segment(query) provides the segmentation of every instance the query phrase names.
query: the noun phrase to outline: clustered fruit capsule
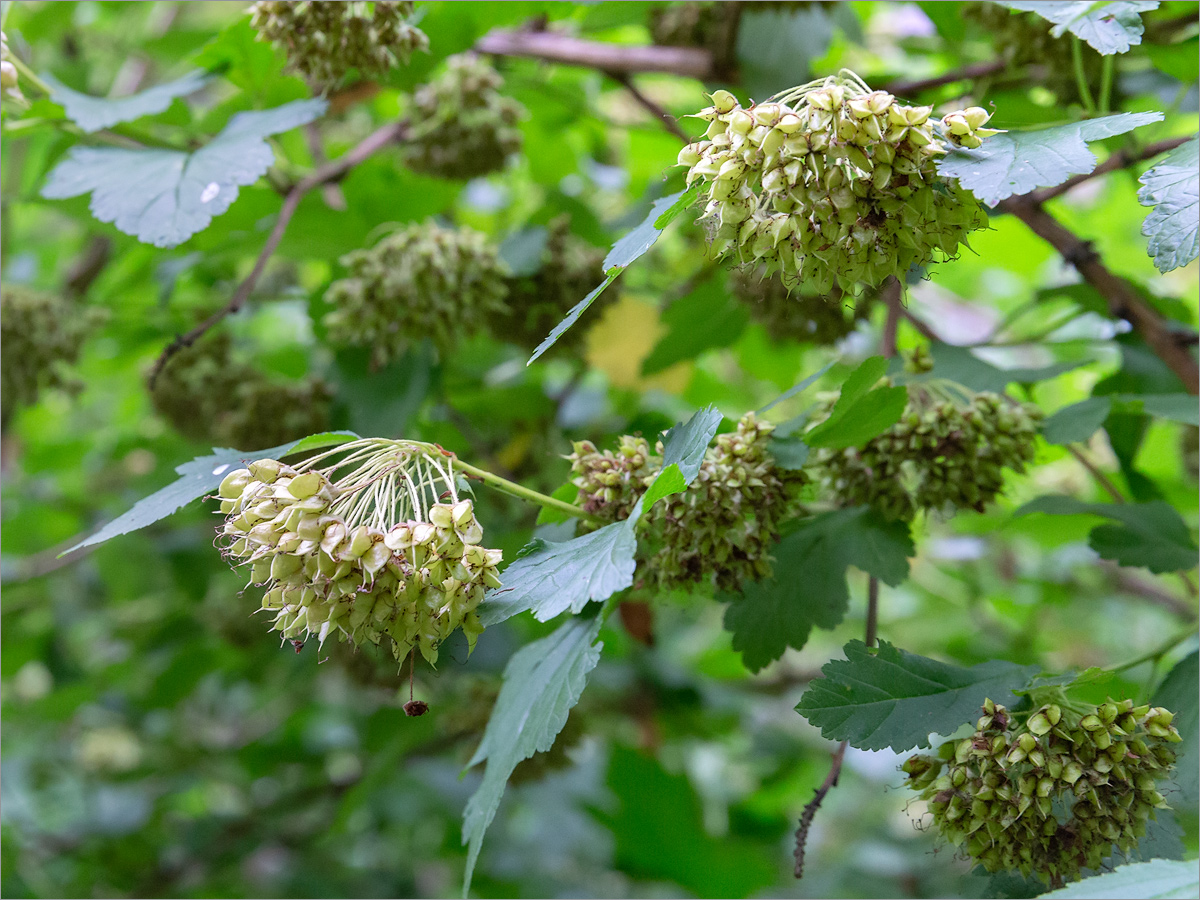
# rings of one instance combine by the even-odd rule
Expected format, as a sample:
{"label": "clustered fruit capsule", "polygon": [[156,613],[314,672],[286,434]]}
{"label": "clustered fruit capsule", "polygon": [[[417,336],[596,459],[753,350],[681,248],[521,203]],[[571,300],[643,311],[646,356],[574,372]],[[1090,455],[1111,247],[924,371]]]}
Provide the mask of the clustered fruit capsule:
{"label": "clustered fruit capsule", "polygon": [[[640,568],[662,588],[680,588],[713,582],[719,588],[734,589],[744,581],[768,577],[771,571],[770,549],[779,538],[779,527],[792,510],[796,493],[805,480],[801,472],[778,467],[767,445],[774,426],[747,413],[732,432],[717,436],[716,445],[707,450],[698,475],[686,491],[660,500],[644,515],[645,535],[639,542]],[[643,438],[622,435],[618,450],[599,452],[590,441],[578,442],[568,459],[572,462],[573,483],[579,490],[579,501],[586,510],[610,522],[624,519],[662,468],[661,441],[655,455]]]}
{"label": "clustered fruit capsule", "polygon": [[1115,847],[1128,855],[1146,831],[1146,822],[1168,805],[1156,785],[1168,775],[1176,756],[1170,745],[1181,740],[1168,709],[1110,700],[1096,707],[1046,704],[1020,722],[1004,707],[987,699],[973,736],[941,745],[937,756],[916,755],[902,765],[910,786],[925,800],[941,837],[990,871],[1013,870],[1057,883],[1078,878],[1083,868],[1099,869]]}
{"label": "clustered fruit capsule", "polygon": [[858,324],[869,313],[870,303],[861,299],[856,303],[837,289],[826,296],[806,290],[801,286],[790,290],[778,273],[766,276],[765,269],[735,269],[730,276],[731,293],[749,312],[752,318],[762,324],[773,340],[788,339],[820,345],[831,345],[853,332]]}
{"label": "clustered fruit capsule", "polygon": [[520,151],[524,139],[517,125],[524,113],[524,106],[499,93],[504,80],[491,64],[475,54],[467,53],[449,57],[441,74],[415,91],[405,143],[405,160],[410,169],[443,178],[470,179],[504,169],[509,158]]}
{"label": "clustered fruit capsule", "polygon": [[323,319],[331,339],[338,344],[370,347],[374,364],[381,365],[402,354],[409,344],[429,337],[442,351],[450,351],[461,339],[483,329],[492,316],[505,310],[507,272],[485,235],[470,228],[444,228],[431,221],[409,225],[381,239],[374,247],[357,250],[340,258],[349,275],[331,284],[324,299],[334,307]]}
{"label": "clustered fruit capsule", "polygon": [[[424,445],[400,441],[354,441],[294,467],[266,458],[227,474],[218,491],[225,522],[219,531],[227,558],[248,569],[251,583],[265,588],[261,608],[272,616],[272,628],[288,640],[316,636],[321,643],[334,634],[353,643],[390,643],[396,659],[403,660],[414,647],[434,664],[440,643],[461,626],[472,648],[483,627],[475,612],[488,587],[500,587],[497,569],[503,553],[482,546],[483,529],[475,517],[471,499],[458,499],[453,473]],[[312,465],[332,456],[335,461],[321,469]]]}
{"label": "clustered fruit capsule", "polygon": [[413,52],[428,50],[429,43],[426,35],[408,21],[414,11],[414,4],[408,0],[375,0],[371,2],[332,2],[328,0],[261,0],[250,7],[251,24],[258,32],[257,38],[275,43],[285,51],[288,69],[301,75],[318,89],[333,88],[354,69],[364,78],[378,77],[397,65],[407,63]]}
{"label": "clustered fruit capsule", "polygon": [[870,90],[855,74],[846,72],[784,93],[769,101],[743,108],[729,91],[717,90],[710,107],[694,115],[711,123],[704,137],[680,151],[678,164],[688,167],[687,184],[702,182],[703,217],[715,256],[739,265],[762,264],[768,273],[779,272],[788,286],[800,284],[817,293],[852,292],[858,285],[879,286],[890,276],[903,279],[911,268],[926,266],[938,256],[953,258],[969,232],[987,225],[985,210],[968,190],[936,173],[936,162],[951,146],[978,147],[993,131],[984,127],[990,115],[979,106],[948,114],[939,121],[931,118],[932,108],[905,106],[887,92]]}

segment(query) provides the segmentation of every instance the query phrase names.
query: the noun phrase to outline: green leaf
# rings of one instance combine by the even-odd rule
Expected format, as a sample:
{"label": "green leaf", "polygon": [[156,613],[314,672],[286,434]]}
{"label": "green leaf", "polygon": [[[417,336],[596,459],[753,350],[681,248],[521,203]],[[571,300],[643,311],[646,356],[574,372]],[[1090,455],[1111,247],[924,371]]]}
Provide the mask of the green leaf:
{"label": "green leaf", "polygon": [[1064,444],[1088,440],[1101,426],[1111,411],[1112,401],[1110,397],[1091,397],[1057,411],[1046,419],[1042,426],[1042,433],[1045,440],[1052,444]]}
{"label": "green leaf", "polygon": [[598,296],[633,262],[646,252],[655,242],[667,225],[694,200],[698,193],[698,183],[687,191],[672,194],[655,201],[648,215],[639,225],[618,240],[607,255],[603,263],[607,278],[566,314],[566,316],[537,347],[526,364],[531,364],[547,351],[580,317]]}
{"label": "green leaf", "polygon": [[[564,522],[572,518],[572,516],[553,507],[545,506],[540,509],[535,523],[536,525],[553,524]],[[559,486],[550,496],[567,503],[573,503],[578,494],[578,488],[569,482]]]}
{"label": "green leaf", "polygon": [[265,138],[314,120],[324,112],[327,103],[322,99],[296,101],[270,110],[236,113],[222,132],[202,148],[192,153],[157,149],[136,150],[106,147],[72,147],[64,159],[51,171],[41,193],[47,199],[63,199],[90,192],[92,215],[145,243],[161,247],[176,246],[208,226],[213,218],[225,212],[238,197],[238,186],[251,184],[267,171],[275,157]]}
{"label": "green leaf", "polygon": [[655,374],[678,362],[693,359],[706,350],[729,346],[735,342],[744,330],[749,320],[748,313],[727,293],[723,277],[712,277],[695,289],[672,303],[662,314],[661,321],[667,330],[643,363],[642,372],[646,375]]}
{"label": "green leaf", "polygon": [[1000,4],[1014,10],[1033,12],[1056,25],[1051,32],[1054,37],[1059,37],[1068,32],[1081,39],[1103,55],[1125,53],[1133,46],[1141,43],[1144,29],[1140,13],[1156,9],[1159,5],[1158,0],[1116,0],[1112,2],[1091,2],[1087,0],[1019,0],[999,0]]}
{"label": "green leaf", "polygon": [[937,162],[937,169],[943,176],[955,178],[985,204],[994,206],[1005,198],[1039,188],[1056,186],[1074,175],[1091,173],[1098,162],[1085,143],[1126,133],[1138,127],[1162,120],[1161,112],[1124,113],[1031,131],[1011,131],[991,136],[977,149],[953,148]]}
{"label": "green leaf", "polygon": [[917,375],[898,375],[896,380],[901,383],[916,383],[933,379],[944,379],[961,385],[974,391],[1003,392],[1009,383],[1027,384],[1050,379],[1086,364],[1087,360],[1058,363],[1036,368],[1001,369],[975,355],[969,348],[941,343],[932,343],[929,348],[934,364],[931,371]]}
{"label": "green leaf", "polygon": [[477,613],[486,627],[526,611],[532,611],[538,621],[546,621],[568,610],[577,615],[589,602],[601,601],[632,585],[636,562],[636,525],[645,508],[667,495],[683,491],[697,475],[706,450],[722,419],[711,405],[693,415],[687,423],[670,428],[664,439],[664,467],[626,520],[604,526],[594,532],[562,542],[532,541],[502,574],[502,586],[489,592]]}
{"label": "green leaf", "polygon": [[833,23],[819,5],[806,4],[798,8],[752,8],[743,13],[738,21],[736,35],[736,54],[743,86],[751,96],[761,101],[778,92],[809,80],[811,63],[827,52],[834,33]]}
{"label": "green leaf", "polygon": [[520,649],[512,657],[505,668],[502,685],[479,747],[467,767],[487,761],[483,779],[464,809],[462,840],[468,846],[463,895],[467,896],[484,835],[495,816],[508,779],[518,764],[538,752],[548,751],[565,724],[570,710],[579,700],[590,672],[598,664],[603,644],[596,641],[602,621],[600,615],[589,618],[570,618],[551,634]]}
{"label": "green leaf", "polygon": [[1021,507],[1014,513],[1017,517],[1033,513],[1044,513],[1057,515],[1086,514],[1104,517],[1119,523],[1099,525],[1089,534],[1089,544],[1101,557],[1118,562],[1122,566],[1145,567],[1156,573],[1189,570],[1196,567],[1199,550],[1193,542],[1187,526],[1176,509],[1164,501],[1118,504],[1088,503],[1064,496],[1050,495],[1037,498]]}
{"label": "green leaf", "polygon": [[266,458],[276,458],[342,443],[357,438],[356,434],[349,432],[330,432],[307,437],[297,441],[258,451],[244,451],[214,448],[213,454],[196,458],[177,467],[176,471],[181,477],[170,485],[140,500],[128,511],[60,555],[102,543],[112,538],[141,529],[172,514],[190,502],[215,490],[228,472],[246,462]]}
{"label": "green leaf", "polygon": [[189,95],[203,87],[210,79],[203,70],[195,70],[174,81],[159,85],[129,96],[113,99],[91,96],[70,89],[49,75],[42,75],[43,80],[51,89],[51,99],[64,108],[66,115],[84,131],[89,133],[98,131],[119,123],[131,121],[166,110],[175,98]]}
{"label": "green leaf", "polygon": [[732,647],[741,653],[746,667],[755,672],[782,656],[786,648],[802,649],[813,627],[831,629],[840,624],[848,607],[847,568],[852,565],[895,587],[908,576],[908,557],[916,553],[906,523],[883,521],[865,506],[819,514],[780,541],[774,551],[774,570],[771,579],[746,585],[741,598],[733,598],[725,613],[724,627],[733,634]]}
{"label": "green leaf", "polygon": [[1008,704],[1015,690],[1023,687],[1039,672],[1039,666],[1022,666],[995,659],[966,669],[902,651],[883,640],[874,654],[860,641],[852,641],[844,646],[845,660],[832,660],[822,667],[823,677],[811,683],[796,709],[830,741],[846,740],[856,748],[867,750],[891,749],[901,753],[916,747],[928,747],[930,733],[949,734],[966,722],[974,722],[985,699]]}
{"label": "green leaf", "polygon": [[817,371],[808,376],[763,407],[756,411],[759,416],[763,414],[778,404],[787,400],[803,392],[831,369],[836,362],[835,360],[828,363]]}
{"label": "green leaf", "polygon": [[505,238],[498,248],[498,256],[506,265],[511,275],[520,277],[536,274],[542,266],[542,257],[548,238],[547,228],[540,226],[518,230]]}
{"label": "green leaf", "polygon": [[841,449],[865,443],[899,421],[907,401],[907,390],[902,387],[883,387],[872,390],[873,386],[886,371],[888,363],[885,358],[876,356],[866,359],[848,378],[828,419],[806,434],[803,441],[810,447]]}
{"label": "green leaf", "polygon": [[699,897],[752,897],[778,880],[777,864],[764,850],[762,843],[733,835],[714,837],[705,829],[702,805],[685,774],[669,774],[653,756],[619,745],[612,745],[606,784],[617,802],[612,813],[597,811],[596,815],[611,831],[614,839],[613,866],[635,878],[678,884],[689,894]]}
{"label": "green leaf", "polygon": [[1154,704],[1168,709],[1176,715],[1173,722],[1183,741],[1175,746],[1177,755],[1175,768],[1172,775],[1176,790],[1169,793],[1171,806],[1180,812],[1190,812],[1193,818],[1200,803],[1200,699],[1197,694],[1200,681],[1200,651],[1193,651],[1173,667],[1153,695]]}
{"label": "green leaf", "polygon": [[1055,900],[1169,900],[1195,898],[1200,892],[1200,875],[1195,861],[1183,861],[1156,859],[1150,861],[1119,866],[1112,871],[1082,880],[1038,896]]}
{"label": "green leaf", "polygon": [[1138,200],[1144,206],[1154,207],[1143,222],[1142,234],[1148,237],[1148,251],[1160,271],[1164,273],[1187,264],[1200,255],[1200,145],[1200,136],[1176,148],[1143,174],[1139,180],[1143,186],[1138,192]]}

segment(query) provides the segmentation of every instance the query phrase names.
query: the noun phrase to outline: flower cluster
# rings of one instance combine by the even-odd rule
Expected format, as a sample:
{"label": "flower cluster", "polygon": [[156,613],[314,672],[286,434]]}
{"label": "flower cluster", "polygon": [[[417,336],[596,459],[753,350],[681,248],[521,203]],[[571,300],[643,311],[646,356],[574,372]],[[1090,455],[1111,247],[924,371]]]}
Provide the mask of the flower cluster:
{"label": "flower cluster", "polygon": [[19,407],[35,404],[42,388],[76,389],[81,385],[69,374],[69,366],[77,359],[83,341],[103,316],[100,310],[81,310],[59,296],[17,285],[5,284],[0,291],[0,401],[4,428]]}
{"label": "flower cluster", "polygon": [[[646,574],[666,589],[713,582],[720,588],[733,589],[746,580],[762,579],[771,572],[770,549],[779,537],[779,527],[791,510],[795,494],[804,481],[801,472],[779,468],[767,445],[774,427],[747,413],[732,432],[717,436],[716,446],[707,450],[697,477],[685,492],[662,499],[643,518],[646,528],[640,562]],[[661,455],[652,454],[646,440],[626,435],[621,437],[618,450],[599,452],[591,442],[577,442],[571,455],[573,483],[579,490],[579,502],[590,512],[608,521],[624,520],[663,466]]]}
{"label": "flower cluster", "polygon": [[1136,706],[1128,699],[1083,709],[1068,705],[1046,704],[1020,723],[1002,706],[987,700],[973,736],[941,745],[937,756],[916,755],[903,764],[910,785],[925,800],[942,837],[991,872],[1013,870],[1057,883],[1078,878],[1083,868],[1098,869],[1114,846],[1127,854],[1145,833],[1147,821],[1168,804],[1156,787],[1176,760],[1170,744],[1181,740],[1167,709]]}
{"label": "flower cluster", "polygon": [[767,275],[764,269],[737,269],[731,272],[731,294],[746,307],[753,319],[761,323],[773,340],[788,339],[820,345],[831,345],[853,332],[858,322],[867,316],[871,304],[860,299],[856,304],[838,289],[827,295],[810,292],[799,286],[790,289],[777,274]]}
{"label": "flower cluster", "polygon": [[3,31],[0,31],[0,93],[15,99],[24,99],[19,87],[19,73],[14,63],[10,61],[11,52],[8,45],[7,38]]}
{"label": "flower cluster", "polygon": [[[362,440],[346,444],[292,467],[268,458],[227,474],[218,491],[225,522],[220,531],[227,557],[250,570],[250,582],[265,588],[261,607],[273,617],[272,628],[289,640],[315,635],[322,644],[331,633],[356,644],[389,642],[398,661],[416,647],[430,663],[436,662],[438,645],[461,626],[472,648],[483,627],[474,612],[488,587],[497,587],[501,551],[482,547],[483,529],[474,516],[472,500],[458,498],[453,473],[433,446],[402,441]],[[322,469],[314,464],[333,460]]]}
{"label": "flower cluster", "polygon": [[509,158],[520,151],[523,140],[517,124],[524,114],[524,106],[499,93],[504,80],[491,64],[475,54],[467,53],[447,58],[442,74],[415,92],[406,145],[406,164],[413,170],[444,178],[469,179],[503,169]]}
{"label": "flower cluster", "polygon": [[[534,349],[578,302],[605,279],[603,264],[605,252],[571,233],[569,216],[556,217],[547,226],[547,237],[538,270],[530,275],[514,276],[508,280],[508,311],[494,318],[493,329],[497,336],[530,350]],[[567,330],[556,346],[567,350],[579,347],[586,333],[584,327]],[[604,304],[609,295],[602,295],[598,303]]]}
{"label": "flower cluster", "polygon": [[334,87],[353,69],[366,78],[381,76],[396,65],[407,63],[413,52],[428,50],[428,36],[409,22],[415,8],[411,0],[375,0],[371,2],[331,2],[327,0],[304,0],[297,2],[282,0],[261,0],[250,7],[251,24],[258,32],[257,39],[273,42],[285,51],[288,69],[301,75],[319,90]]}
{"label": "flower cluster", "polygon": [[[981,510],[1003,489],[1005,468],[1021,473],[1034,458],[1042,412],[1036,405],[1012,402],[1001,395],[986,392],[962,395],[962,389],[953,390],[934,381],[909,385],[907,409],[896,424],[861,447],[815,450],[810,459],[810,471],[843,506],[869,504],[889,519],[911,520],[918,511],[969,508]],[[821,398],[813,423],[824,420],[837,397]]]}
{"label": "flower cluster", "polygon": [[324,382],[313,377],[296,383],[271,376],[234,354],[230,335],[223,331],[209,335],[172,356],[154,381],[150,396],[156,410],[186,438],[249,451],[275,446],[328,429],[332,392]]}
{"label": "flower cluster", "polygon": [[470,228],[445,229],[432,222],[412,224],[383,238],[372,248],[353,251],[340,259],[349,275],[331,284],[324,299],[335,307],[323,318],[330,337],[336,343],[371,347],[375,364],[381,365],[401,354],[410,342],[428,337],[443,351],[453,347],[462,338],[484,328],[490,316],[505,310],[507,272],[485,235]]}
{"label": "flower cluster", "polygon": [[951,146],[977,147],[994,131],[984,128],[990,114],[977,106],[932,121],[932,108],[905,106],[885,91],[872,91],[853,74],[847,72],[786,92],[769,102],[742,108],[727,90],[713,93],[713,105],[695,115],[710,123],[705,138],[682,149],[677,162],[689,168],[686,183],[703,182],[704,223],[710,233],[712,254],[739,264],[761,263],[791,284],[801,283],[817,293],[850,292],[860,283],[876,287],[891,275],[902,279],[911,268],[926,266],[938,255],[953,257],[969,232],[987,225],[985,210],[971,193],[937,173],[935,163]]}

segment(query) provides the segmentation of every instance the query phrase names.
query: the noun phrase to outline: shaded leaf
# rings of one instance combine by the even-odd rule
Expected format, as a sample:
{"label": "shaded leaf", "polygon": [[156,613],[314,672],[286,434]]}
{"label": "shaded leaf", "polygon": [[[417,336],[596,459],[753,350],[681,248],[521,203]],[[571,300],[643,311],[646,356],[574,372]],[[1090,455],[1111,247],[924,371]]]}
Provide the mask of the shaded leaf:
{"label": "shaded leaf", "polygon": [[1177,756],[1172,778],[1176,790],[1169,792],[1171,807],[1180,812],[1191,812],[1193,819],[1200,802],[1200,700],[1198,696],[1200,681],[1200,651],[1193,651],[1173,667],[1154,693],[1152,702],[1175,713],[1173,723],[1183,740],[1175,746]]}
{"label": "shaded leaf", "polygon": [[275,447],[256,451],[242,451],[230,449],[214,449],[213,454],[196,458],[177,467],[176,471],[181,477],[170,485],[140,500],[129,510],[62,554],[69,553],[145,527],[172,514],[185,505],[215,490],[228,472],[256,459],[275,458],[347,442],[359,436],[350,432],[330,432],[312,436]]}
{"label": "shaded leaf", "polygon": [[502,241],[498,249],[498,256],[506,265],[511,275],[519,277],[535,275],[542,266],[542,257],[548,238],[547,228],[540,226],[515,231]]}
{"label": "shaded leaf", "polygon": [[495,815],[510,775],[519,763],[537,753],[549,751],[586,685],[588,673],[598,664],[603,644],[596,641],[602,621],[600,616],[589,618],[570,618],[550,635],[523,647],[514,654],[505,668],[502,685],[479,747],[467,767],[487,761],[483,780],[469,800],[464,811],[462,842],[468,846],[463,895],[467,896],[484,835]]}
{"label": "shaded leaf", "polygon": [[204,70],[195,70],[174,81],[159,85],[129,96],[112,99],[92,96],[75,91],[48,75],[41,76],[51,90],[51,99],[63,107],[68,118],[74,121],[83,131],[91,133],[119,123],[131,121],[166,110],[175,98],[186,96],[202,88],[210,78]]}
{"label": "shaded leaf", "polygon": [[1161,112],[1124,113],[1031,131],[1011,131],[991,136],[977,149],[953,148],[937,162],[939,174],[956,179],[985,204],[994,206],[1005,198],[1040,188],[1056,186],[1074,175],[1091,173],[1098,162],[1087,146],[1087,142],[1099,140],[1128,132],[1138,127],[1162,120]]}
{"label": "shaded leaf", "polygon": [[775,93],[805,82],[810,78],[810,63],[826,54],[834,32],[833,24],[822,7],[815,4],[805,4],[798,7],[761,7],[747,9],[738,21],[736,36],[736,54],[743,85],[751,96],[761,101]]}
{"label": "shaded leaf", "polygon": [[661,371],[678,362],[693,359],[705,350],[729,346],[739,338],[749,320],[747,312],[728,295],[721,277],[713,277],[673,303],[662,313],[661,321],[667,330],[644,361],[642,367],[643,374],[650,375]]}
{"label": "shaded leaf", "polygon": [[763,407],[756,411],[760,416],[778,404],[787,400],[801,393],[813,384],[821,377],[828,372],[836,362],[836,360],[828,363],[817,371],[808,376]]}
{"label": "shaded leaf", "polygon": [[852,565],[895,587],[908,576],[908,557],[916,553],[906,523],[883,521],[866,506],[819,514],[785,537],[774,550],[774,570],[771,579],[745,585],[741,598],[733,598],[725,613],[724,627],[733,634],[732,647],[741,653],[745,666],[755,672],[782,656],[786,648],[802,649],[813,627],[832,629],[841,623],[849,602],[845,570]]}
{"label": "shaded leaf", "polygon": [[1061,409],[1045,419],[1042,428],[1043,439],[1052,444],[1064,444],[1088,440],[1101,426],[1111,411],[1113,401],[1108,397],[1091,397]]}
{"label": "shaded leaf", "polygon": [[1154,207],[1143,222],[1142,234],[1148,237],[1148,250],[1160,272],[1166,272],[1189,263],[1200,255],[1200,136],[1173,150],[1142,175],[1139,180],[1143,186],[1138,192],[1138,200],[1144,206]]}
{"label": "shaded leaf", "polygon": [[1063,362],[1035,368],[1002,369],[977,356],[968,348],[942,343],[932,343],[929,348],[934,363],[931,371],[916,375],[898,375],[896,380],[901,383],[912,383],[935,379],[945,379],[978,392],[984,391],[998,393],[1003,392],[1009,383],[1027,384],[1051,379],[1086,364],[1086,360]]}
{"label": "shaded leaf", "polygon": [[161,247],[176,246],[208,226],[213,218],[225,212],[238,197],[238,187],[251,184],[265,173],[275,158],[265,137],[297,127],[319,117],[327,106],[323,99],[296,101],[270,110],[238,113],[209,144],[192,153],[157,149],[136,150],[106,147],[73,147],[49,175],[41,193],[48,199],[62,199],[91,193],[90,209],[99,221],[110,223],[141,241]]}
{"label": "shaded leaf", "polygon": [[995,659],[966,669],[902,651],[883,640],[874,654],[859,640],[845,645],[846,660],[832,660],[822,667],[823,677],[811,683],[796,709],[830,741],[846,740],[856,748],[867,750],[891,749],[900,753],[916,747],[928,747],[930,733],[949,734],[965,723],[976,719],[985,699],[1011,704],[1014,690],[1024,687],[1037,673],[1039,666],[1022,666]]}
{"label": "shaded leaf", "polygon": [[1119,866],[1112,871],[1079,881],[1038,896],[1057,900],[1168,900],[1194,898],[1200,893],[1200,872],[1195,861],[1183,861],[1156,859],[1150,861]]}
{"label": "shaded leaf", "polygon": [[1096,515],[1111,519],[1121,524],[1098,525],[1089,535],[1089,544],[1101,557],[1115,561],[1124,566],[1145,567],[1156,573],[1189,570],[1196,567],[1199,550],[1193,542],[1186,524],[1174,507],[1163,501],[1118,504],[1088,503],[1064,496],[1049,495],[1037,498],[1018,509],[1014,515],[1019,516],[1037,512],[1057,515],[1082,514]]}
{"label": "shaded leaf", "polygon": [[1000,4],[1014,10],[1033,12],[1055,25],[1051,32],[1054,37],[1060,37],[1069,32],[1084,41],[1103,55],[1125,53],[1133,46],[1141,43],[1144,28],[1140,13],[1156,9],[1159,5],[1158,0],[1115,0],[1111,2],[1094,2],[1084,0],[999,0]]}

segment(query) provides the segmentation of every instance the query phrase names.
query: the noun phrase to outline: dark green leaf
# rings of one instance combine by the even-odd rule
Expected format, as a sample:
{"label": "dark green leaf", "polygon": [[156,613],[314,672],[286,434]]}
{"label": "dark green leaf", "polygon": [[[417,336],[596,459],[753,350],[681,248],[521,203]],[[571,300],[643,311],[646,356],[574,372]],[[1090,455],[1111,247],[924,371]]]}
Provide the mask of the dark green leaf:
{"label": "dark green leaf", "polygon": [[1166,272],[1187,264],[1200,255],[1200,138],[1195,138],[1172,151],[1141,176],[1140,181],[1143,186],[1137,194],[1141,205],[1154,207],[1143,222],[1142,233],[1149,238],[1148,250],[1160,272]]}
{"label": "dark green leaf", "polygon": [[539,226],[517,231],[507,237],[499,246],[498,254],[513,276],[527,276],[535,274],[541,267],[543,253],[547,242],[548,234],[546,228]]}
{"label": "dark green leaf", "polygon": [[728,295],[722,277],[713,277],[673,303],[663,312],[661,320],[667,331],[643,363],[642,370],[645,375],[655,374],[678,362],[693,359],[706,350],[729,346],[735,342],[744,330],[749,318],[745,310]]}
{"label": "dark green leaf", "polygon": [[65,86],[48,74],[41,77],[51,88],[51,98],[64,108],[67,116],[86,132],[95,132],[119,123],[131,121],[166,110],[175,98],[186,96],[202,88],[210,78],[203,70],[195,70],[174,81],[159,85],[129,96],[112,99],[91,96],[77,92]]}
{"label": "dark green leaf", "polygon": [[1190,812],[1193,818],[1200,803],[1200,699],[1198,693],[1200,682],[1200,651],[1193,651],[1175,666],[1155,691],[1153,702],[1175,713],[1173,723],[1183,740],[1175,746],[1177,757],[1173,777],[1176,789],[1170,793],[1170,803],[1178,812]]}
{"label": "dark green leaf", "polygon": [[1103,55],[1126,53],[1132,46],[1140,44],[1144,30],[1140,13],[1156,9],[1159,5],[1158,0],[1115,0],[1111,2],[1090,2],[1086,0],[999,0],[1000,4],[1014,10],[1033,12],[1056,25],[1051,32],[1053,36],[1059,37],[1068,32],[1081,39]]}
{"label": "dark green leaf", "polygon": [[834,32],[832,23],[820,5],[806,4],[800,7],[752,8],[743,13],[738,21],[736,51],[742,82],[746,90],[753,98],[762,101],[773,94],[809,80],[811,63],[826,54]]}
{"label": "dark green leaf", "polygon": [[196,458],[177,467],[176,471],[181,477],[170,485],[140,500],[129,510],[62,554],[69,553],[145,527],[172,514],[187,504],[215,490],[228,472],[249,461],[265,458],[281,458],[288,455],[334,445],[355,439],[358,435],[348,432],[332,432],[313,436],[275,447],[251,452],[228,449],[214,449],[213,454]]}
{"label": "dark green leaf", "polygon": [[930,372],[914,376],[900,376],[896,379],[901,382],[919,382],[931,379],[944,379],[961,385],[974,391],[1003,392],[1009,383],[1027,384],[1050,379],[1086,364],[1086,360],[1059,363],[1037,368],[1001,369],[978,357],[967,348],[941,343],[932,343],[929,348],[934,362],[933,368]]}
{"label": "dark green leaf", "polygon": [[41,193],[45,198],[62,199],[90,193],[92,215],[141,241],[161,247],[175,246],[208,226],[213,218],[225,212],[237,198],[239,186],[251,184],[267,171],[275,156],[265,137],[297,127],[319,117],[327,106],[323,99],[296,101],[270,110],[236,113],[222,132],[201,149],[192,153],[157,149],[136,150],[106,147],[73,147],[49,175]]}
{"label": "dark green leaf", "polygon": [[765,406],[757,410],[757,414],[761,415],[778,404],[801,393],[813,384],[828,371],[837,361],[831,361],[816,372],[808,376]]}
{"label": "dark green leaf", "polygon": [[842,622],[849,599],[845,571],[852,565],[894,586],[899,584],[908,576],[908,557],[916,552],[905,523],[883,521],[865,506],[819,514],[782,540],[774,550],[774,571],[771,579],[746,585],[742,597],[733,599],[725,614],[724,627],[733,634],[733,648],[741,652],[745,666],[755,672],[782,655],[786,648],[802,649],[813,627],[832,629]]}
{"label": "dark green leaf", "polygon": [[1200,874],[1195,861],[1183,861],[1156,859],[1151,861],[1119,866],[1112,871],[1079,881],[1038,896],[1055,900],[1170,900],[1194,898],[1200,893]]}
{"label": "dark green leaf", "polygon": [[1111,397],[1091,397],[1057,411],[1046,419],[1042,426],[1042,434],[1046,441],[1052,444],[1064,444],[1088,440],[1103,423],[1110,413],[1112,406]]}
{"label": "dark green leaf", "polygon": [[851,406],[837,421],[829,420],[816,428],[805,436],[805,442],[812,447],[839,449],[861,446],[885,431],[900,420],[907,403],[907,390],[903,387],[887,387],[870,391]]}
{"label": "dark green leaf", "polygon": [[1162,113],[1125,113],[1032,131],[1011,131],[988,137],[978,149],[953,148],[937,162],[938,171],[944,176],[955,178],[987,205],[993,206],[1010,196],[1060,184],[1073,175],[1090,173],[1098,162],[1085,143],[1125,133],[1143,125],[1162,120]]}
{"label": "dark green leaf", "polygon": [[897,752],[928,746],[930,733],[951,734],[964,723],[976,720],[985,698],[1001,703],[1012,703],[1013,691],[1025,686],[1038,672],[1038,667],[993,660],[966,669],[902,651],[883,640],[874,655],[863,642],[855,640],[844,646],[845,660],[832,660],[822,668],[823,677],[811,683],[796,709],[832,741],[846,740],[856,748],[873,751],[888,747]]}
{"label": "dark green leaf", "polygon": [[1057,515],[1084,514],[1101,516],[1121,523],[1100,525],[1090,532],[1089,544],[1101,557],[1115,561],[1124,566],[1145,567],[1156,573],[1189,570],[1196,567],[1199,550],[1193,542],[1188,528],[1174,507],[1163,501],[1118,504],[1088,503],[1069,497],[1052,495],[1038,498],[1017,509],[1015,516],[1038,512]]}
{"label": "dark green leaf", "polygon": [[602,621],[601,617],[569,618],[553,633],[518,650],[506,665],[503,683],[479,747],[467,767],[487,761],[482,782],[468,802],[464,812],[462,841],[469,846],[464,879],[464,897],[468,894],[473,873],[484,835],[495,815],[510,775],[522,760],[550,749],[585,687],[588,674],[597,665],[603,645],[596,641]]}

